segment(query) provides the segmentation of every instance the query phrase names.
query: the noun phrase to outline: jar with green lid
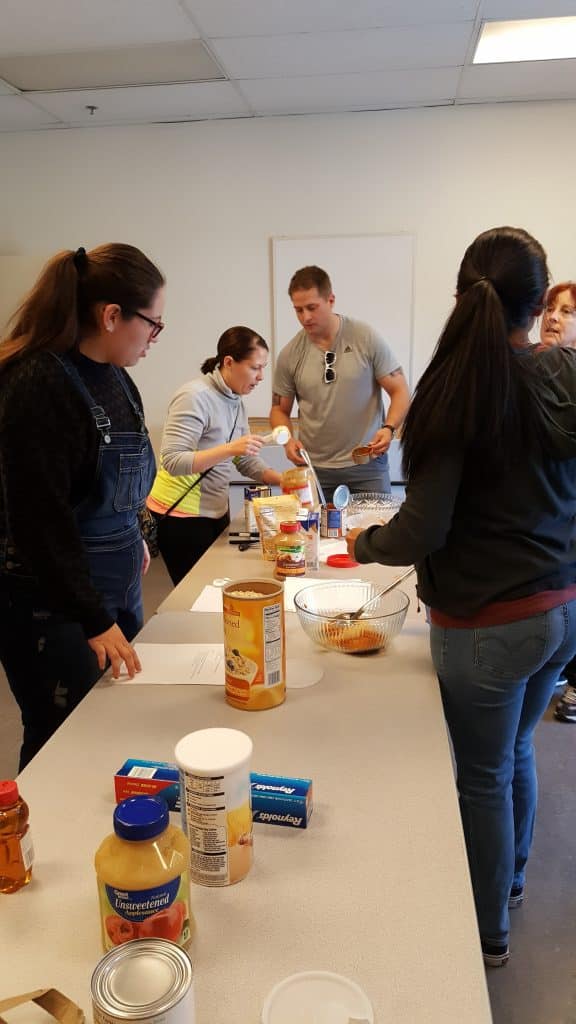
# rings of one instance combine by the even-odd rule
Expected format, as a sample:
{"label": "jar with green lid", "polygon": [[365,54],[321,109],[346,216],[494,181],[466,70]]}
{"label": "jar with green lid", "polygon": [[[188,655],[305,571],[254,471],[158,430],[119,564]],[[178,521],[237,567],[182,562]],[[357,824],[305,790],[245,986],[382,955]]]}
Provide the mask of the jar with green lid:
{"label": "jar with green lid", "polygon": [[275,538],[276,558],[275,576],[279,579],[304,576],[306,571],[305,548],[305,538],[298,522],[281,522],[280,531]]}

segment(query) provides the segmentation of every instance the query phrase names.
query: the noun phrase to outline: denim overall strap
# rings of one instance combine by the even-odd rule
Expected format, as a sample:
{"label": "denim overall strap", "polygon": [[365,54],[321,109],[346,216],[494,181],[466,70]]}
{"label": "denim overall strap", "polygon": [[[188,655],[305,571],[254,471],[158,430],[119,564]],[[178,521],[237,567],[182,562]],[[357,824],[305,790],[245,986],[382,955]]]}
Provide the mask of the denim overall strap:
{"label": "denim overall strap", "polygon": [[140,537],[137,513],[143,507],[155,474],[155,460],[142,414],[130,393],[122,374],[117,368],[113,368],[140,426],[140,430],[119,432],[112,430],[110,420],[103,408],[97,404],[72,361],[66,357],[56,356],[72,382],[85,399],[100,435],[100,441],[96,474],[89,495],[76,507],[75,512],[82,539],[88,552],[92,550],[114,551],[126,548]]}

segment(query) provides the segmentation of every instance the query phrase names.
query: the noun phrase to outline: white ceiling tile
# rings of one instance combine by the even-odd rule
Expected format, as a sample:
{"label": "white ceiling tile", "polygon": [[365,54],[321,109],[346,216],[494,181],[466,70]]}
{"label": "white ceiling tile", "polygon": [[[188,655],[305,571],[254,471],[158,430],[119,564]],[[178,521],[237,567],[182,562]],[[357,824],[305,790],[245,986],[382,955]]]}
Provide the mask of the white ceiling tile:
{"label": "white ceiling tile", "polygon": [[101,47],[131,45],[180,40],[197,37],[198,33],[191,19],[176,0],[0,0],[0,54],[5,55],[30,54],[44,52],[59,52],[75,49],[93,49]]}
{"label": "white ceiling tile", "polygon": [[463,64],[472,34],[473,23],[462,23],[442,26],[378,29],[367,31],[314,33],[297,35],[222,39],[212,42],[212,47],[218,59],[230,77],[243,79],[248,78],[365,72],[385,70],[394,67],[404,68],[453,66]]}
{"label": "white ceiling tile", "polygon": [[[226,82],[178,85],[131,87],[121,89],[72,91],[60,93],[29,93],[30,98],[44,109],[62,120],[75,125],[82,124],[93,128],[103,124],[124,123],[138,123],[209,117],[247,116],[250,112],[234,86]],[[89,110],[90,105],[98,108],[92,115]]]}
{"label": "white ceiling tile", "polygon": [[17,131],[43,127],[58,124],[58,119],[54,116],[37,108],[25,99],[19,96],[0,95],[0,131]]}
{"label": "white ceiling tile", "polygon": [[159,43],[151,45],[63,53],[37,54],[32,56],[8,57],[0,56],[0,74],[4,80],[24,91],[62,91],[70,89],[121,87],[126,85],[169,84],[181,82],[216,80],[225,77],[201,40],[193,39],[178,43]]}
{"label": "white ceiling tile", "polygon": [[576,98],[576,59],[501,64],[479,65],[466,68],[462,71],[458,97],[459,102],[506,100],[528,100]]}
{"label": "white ceiling tile", "polygon": [[317,76],[304,78],[255,80],[238,82],[240,87],[254,111],[259,114],[321,112],[360,109],[384,109],[388,107],[416,104],[428,105],[452,101],[457,87],[459,69],[431,69],[427,71],[382,72],[352,75]]}
{"label": "white ceiling tile", "polygon": [[576,5],[574,0],[483,0],[480,10],[482,19],[501,20],[567,16],[576,14]]}
{"label": "white ceiling tile", "polygon": [[190,12],[204,36],[219,37],[278,34],[329,30],[336,31],[394,25],[426,24],[474,19],[478,4],[478,0],[389,0],[267,0],[184,0],[184,5]]}

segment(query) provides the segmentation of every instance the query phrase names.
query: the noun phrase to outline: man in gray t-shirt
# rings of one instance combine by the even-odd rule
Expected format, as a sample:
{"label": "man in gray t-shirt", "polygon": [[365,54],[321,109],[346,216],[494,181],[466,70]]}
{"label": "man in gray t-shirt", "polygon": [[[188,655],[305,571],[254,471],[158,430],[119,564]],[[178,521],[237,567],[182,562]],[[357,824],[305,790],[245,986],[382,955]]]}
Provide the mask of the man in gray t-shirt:
{"label": "man in gray t-shirt", "polygon": [[[329,277],[320,267],[304,267],[294,274],[289,285],[289,292],[297,317],[303,328],[281,351],[276,362],[273,387],[273,401],[270,419],[272,426],[290,425],[290,416],[295,398],[299,407],[299,441],[292,438],[286,445],[286,456],[297,465],[305,464],[299,453],[300,446],[308,452],[329,502],[337,483],[347,483],[352,492],[369,491],[390,491],[387,451],[396,430],[403,422],[409,403],[409,392],[401,367],[389,346],[370,326],[334,312],[334,295]],[[370,445],[372,457],[367,465],[355,465],[350,452],[359,445]],[[383,389],[391,399],[388,412],[384,420]]]}

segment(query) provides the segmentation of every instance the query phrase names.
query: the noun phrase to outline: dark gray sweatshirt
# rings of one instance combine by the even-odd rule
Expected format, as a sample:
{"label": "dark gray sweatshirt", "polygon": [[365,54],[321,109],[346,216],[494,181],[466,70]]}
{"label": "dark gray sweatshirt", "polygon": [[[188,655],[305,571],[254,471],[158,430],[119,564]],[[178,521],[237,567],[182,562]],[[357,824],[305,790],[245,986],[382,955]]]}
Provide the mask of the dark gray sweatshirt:
{"label": "dark gray sweatshirt", "polygon": [[517,599],[547,590],[561,589],[576,582],[576,352],[568,349],[549,349],[522,356],[540,361],[543,387],[538,399],[545,416],[545,437],[542,452],[519,451],[510,472],[489,482],[484,474],[480,474],[475,459],[465,452],[438,452],[408,483],[405,503],[387,526],[368,528],[356,540],[355,553],[359,562],[417,566],[419,597],[430,606],[452,616],[470,616],[491,602]]}

